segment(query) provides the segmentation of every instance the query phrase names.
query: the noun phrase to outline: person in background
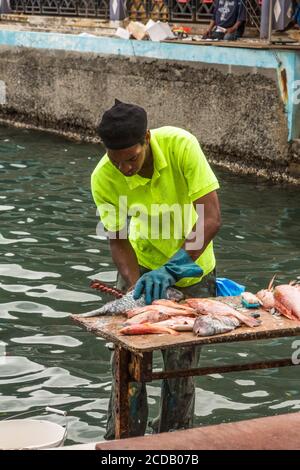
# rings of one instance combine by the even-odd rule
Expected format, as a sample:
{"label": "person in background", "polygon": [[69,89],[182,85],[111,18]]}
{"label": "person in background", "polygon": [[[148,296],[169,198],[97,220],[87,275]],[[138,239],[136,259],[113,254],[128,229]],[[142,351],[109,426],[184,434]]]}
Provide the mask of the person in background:
{"label": "person in background", "polygon": [[291,5],[291,9],[292,13],[291,14],[291,19],[285,28],[281,30],[279,30],[277,31],[283,32],[287,31],[293,28],[298,29],[300,28],[300,0],[292,0]]}
{"label": "person in background", "polygon": [[213,18],[210,23],[208,28],[201,39],[230,40],[235,40],[241,37],[244,33],[246,18],[245,0],[215,0]]}
{"label": "person in background", "polygon": [[[97,131],[106,149],[106,153],[93,172],[91,180],[92,192],[102,223],[107,231],[112,258],[118,270],[117,287],[125,292],[133,288],[135,300],[144,294],[147,305],[154,300],[165,298],[167,288],[173,286],[180,290],[188,297],[211,297],[216,295],[215,259],[212,240],[220,228],[220,211],[217,193],[219,186],[217,179],[207,161],[195,136],[180,128],[168,126],[150,130],[147,126],[147,113],[142,107],[116,100],[114,106],[104,113]],[[195,401],[195,385],[192,377],[163,380],[160,413],[151,423],[154,433],[192,427]],[[132,382],[130,390],[130,419],[129,436],[143,435],[147,427],[148,411],[146,385]],[[200,353],[200,347],[175,347],[162,351],[165,369],[174,370],[197,367]],[[106,439],[115,439],[114,354],[112,360],[113,379],[107,421]],[[128,238],[126,222],[131,214]],[[176,206],[180,219],[172,211]],[[168,215],[169,222],[159,220]],[[121,197],[126,199],[125,208],[121,201]],[[201,227],[196,226],[198,218],[202,223]],[[201,242],[194,244],[195,239]]]}
{"label": "person in background", "polygon": [[293,3],[293,7],[294,9],[292,19],[293,23],[294,21],[294,26],[300,27],[300,0],[296,0]]}

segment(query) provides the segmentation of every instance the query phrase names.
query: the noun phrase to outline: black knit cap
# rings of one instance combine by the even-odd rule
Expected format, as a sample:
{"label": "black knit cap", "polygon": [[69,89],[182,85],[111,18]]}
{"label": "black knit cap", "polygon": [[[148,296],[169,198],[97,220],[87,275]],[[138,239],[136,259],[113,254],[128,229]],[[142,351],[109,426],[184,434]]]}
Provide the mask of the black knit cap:
{"label": "black knit cap", "polygon": [[145,137],[147,129],[147,113],[142,107],[132,104],[124,103],[116,99],[114,106],[105,112],[97,129],[97,131],[107,149],[125,149],[137,144]]}

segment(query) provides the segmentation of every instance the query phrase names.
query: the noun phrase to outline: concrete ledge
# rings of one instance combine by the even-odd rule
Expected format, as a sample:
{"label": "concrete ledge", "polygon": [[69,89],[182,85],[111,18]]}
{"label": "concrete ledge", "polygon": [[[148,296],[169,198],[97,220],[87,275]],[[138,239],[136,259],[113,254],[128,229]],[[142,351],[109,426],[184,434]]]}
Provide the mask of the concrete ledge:
{"label": "concrete ledge", "polygon": [[77,34],[84,32],[93,34],[99,36],[114,36],[118,26],[117,22],[95,18],[89,18],[72,16],[68,17],[60,16],[13,14],[0,14],[1,22],[0,24],[1,28],[20,31],[23,30],[34,31],[74,33]]}
{"label": "concrete ledge", "polygon": [[173,432],[105,442],[96,444],[96,450],[300,450],[300,412],[276,416],[216,425]]}

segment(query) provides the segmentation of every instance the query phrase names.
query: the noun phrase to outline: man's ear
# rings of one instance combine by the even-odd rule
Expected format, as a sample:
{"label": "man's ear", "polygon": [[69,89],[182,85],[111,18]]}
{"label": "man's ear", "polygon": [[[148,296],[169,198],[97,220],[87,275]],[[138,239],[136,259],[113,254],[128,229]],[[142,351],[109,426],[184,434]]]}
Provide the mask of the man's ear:
{"label": "man's ear", "polygon": [[148,129],[146,133],[145,140],[148,145],[150,142],[151,135],[151,131]]}

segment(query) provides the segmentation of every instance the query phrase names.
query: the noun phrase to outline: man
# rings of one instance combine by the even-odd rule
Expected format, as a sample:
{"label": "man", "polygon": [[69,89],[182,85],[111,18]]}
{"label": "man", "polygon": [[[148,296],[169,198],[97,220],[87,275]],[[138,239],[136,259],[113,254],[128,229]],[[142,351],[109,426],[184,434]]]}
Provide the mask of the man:
{"label": "man", "polygon": [[300,25],[300,1],[298,0],[296,0],[292,2],[293,4],[293,8],[292,21],[294,22],[293,26],[297,26],[298,29]]}
{"label": "man", "polygon": [[203,39],[235,40],[241,37],[244,33],[246,18],[245,0],[215,0],[213,17],[206,32],[203,34]]}
{"label": "man", "polygon": [[280,31],[284,32],[289,30],[292,28],[294,28],[299,29],[300,25],[300,0],[292,0],[291,5],[291,19],[288,23],[286,27],[283,29],[279,29],[276,31]]}
{"label": "man", "polygon": [[[212,241],[220,226],[220,211],[216,190],[219,186],[217,180],[203,154],[196,138],[184,130],[173,127],[163,127],[149,131],[147,127],[147,114],[143,108],[116,100],[115,105],[104,114],[98,128],[98,133],[108,151],[92,173],[92,192],[103,224],[108,232],[112,257],[118,269],[117,287],[125,291],[133,287],[135,299],[144,294],[148,303],[165,296],[167,288],[174,285],[188,297],[215,296],[215,260]],[[151,423],[155,433],[192,426],[194,409],[195,393],[193,378],[177,378],[163,381],[160,417]],[[144,434],[147,424],[148,409],[145,383],[137,385],[133,383],[130,392],[130,436]],[[185,347],[163,351],[165,369],[181,369],[187,367],[197,367],[200,352],[199,348]],[[114,383],[113,379],[111,399],[109,404],[106,439],[114,439]],[[128,240],[126,226],[128,215],[131,216]],[[203,230],[198,230],[199,219],[203,226]],[[196,209],[202,215],[198,219]]]}

